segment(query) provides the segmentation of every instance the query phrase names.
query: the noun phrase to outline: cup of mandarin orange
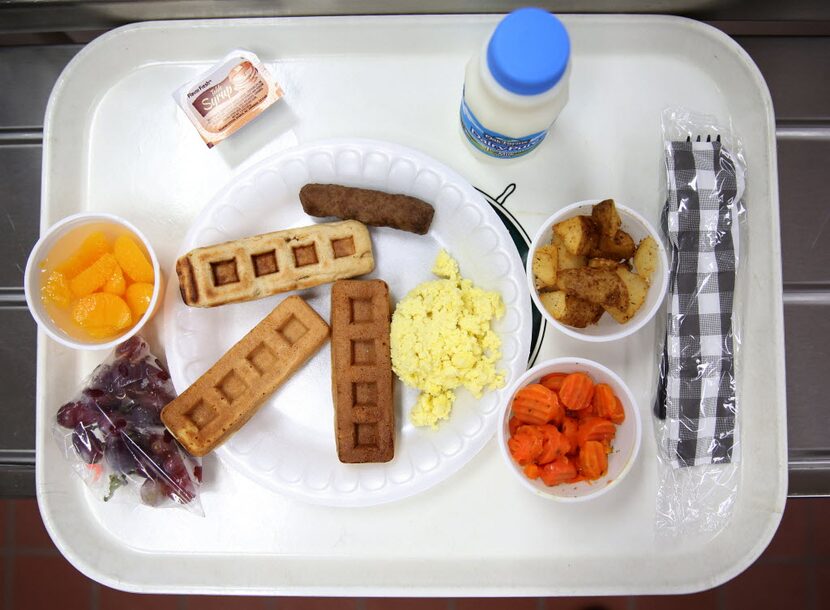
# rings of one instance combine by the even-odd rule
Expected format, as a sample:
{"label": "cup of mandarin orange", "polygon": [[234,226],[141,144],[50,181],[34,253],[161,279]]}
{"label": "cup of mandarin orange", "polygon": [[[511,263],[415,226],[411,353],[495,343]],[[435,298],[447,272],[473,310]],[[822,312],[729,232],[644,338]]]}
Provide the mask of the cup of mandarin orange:
{"label": "cup of mandarin orange", "polygon": [[51,227],[34,246],[27,263],[24,280],[27,303],[39,326],[52,338],[65,346],[77,349],[109,349],[137,333],[153,315],[159,303],[162,281],[157,258],[148,240],[138,228],[122,218],[107,213],[82,213],[65,218]]}

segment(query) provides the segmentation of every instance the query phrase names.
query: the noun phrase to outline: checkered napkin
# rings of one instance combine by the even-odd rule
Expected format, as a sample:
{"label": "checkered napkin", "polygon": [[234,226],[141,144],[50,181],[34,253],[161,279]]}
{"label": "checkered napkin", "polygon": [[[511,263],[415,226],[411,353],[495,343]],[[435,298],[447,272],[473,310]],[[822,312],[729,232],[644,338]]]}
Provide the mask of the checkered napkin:
{"label": "checkered napkin", "polygon": [[668,196],[663,213],[663,229],[670,242],[671,259],[665,347],[660,368],[660,383],[655,409],[659,418],[667,420],[661,447],[673,467],[732,462],[734,456],[736,415],[733,320],[733,299],[738,259],[737,241],[738,233],[737,213],[743,188],[743,169],[718,142],[666,142]]}

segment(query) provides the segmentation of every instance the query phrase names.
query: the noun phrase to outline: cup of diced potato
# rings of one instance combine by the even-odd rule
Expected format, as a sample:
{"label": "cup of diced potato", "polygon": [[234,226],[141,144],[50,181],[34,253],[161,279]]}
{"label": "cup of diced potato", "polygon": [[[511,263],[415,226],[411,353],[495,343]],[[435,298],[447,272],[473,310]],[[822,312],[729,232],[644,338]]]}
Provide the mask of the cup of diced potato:
{"label": "cup of diced potato", "polygon": [[139,229],[124,219],[108,213],[81,213],[64,218],[47,230],[33,248],[28,260],[24,277],[24,288],[28,306],[39,327],[60,344],[75,349],[110,349],[140,331],[157,309],[162,288],[162,279],[157,258],[150,243]]}
{"label": "cup of diced potato", "polygon": [[527,262],[528,285],[534,304],[548,322],[566,335],[582,340],[596,342],[617,340],[630,335],[642,328],[654,317],[664,298],[668,283],[668,259],[660,235],[640,213],[611,199],[601,200],[578,201],[561,209],[544,222],[533,239]]}

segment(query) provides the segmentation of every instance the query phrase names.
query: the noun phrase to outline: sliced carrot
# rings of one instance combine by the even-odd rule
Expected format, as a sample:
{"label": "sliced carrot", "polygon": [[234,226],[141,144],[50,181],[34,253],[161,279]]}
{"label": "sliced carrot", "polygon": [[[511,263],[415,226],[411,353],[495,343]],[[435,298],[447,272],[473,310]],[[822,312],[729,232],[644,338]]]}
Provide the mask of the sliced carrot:
{"label": "sliced carrot", "polygon": [[557,392],[561,389],[562,383],[567,376],[567,373],[552,373],[543,377],[539,382],[541,384],[553,391]]}
{"label": "sliced carrot", "polygon": [[552,415],[548,421],[558,426],[562,424],[565,414],[565,410],[560,401],[556,393],[552,391],[551,407]]}
{"label": "sliced carrot", "polygon": [[584,447],[588,442],[609,442],[615,438],[616,428],[613,423],[606,419],[595,417],[591,417],[581,421],[580,420],[578,432],[578,442],[580,447]]}
{"label": "sliced carrot", "polygon": [[523,469],[524,474],[530,479],[533,480],[539,478],[541,471],[539,466],[534,463],[526,465]]}
{"label": "sliced carrot", "polygon": [[542,467],[540,475],[545,485],[552,486],[572,480],[577,474],[577,469],[575,464],[564,455],[556,460]]}
{"label": "sliced carrot", "polygon": [[604,475],[607,470],[607,455],[604,447],[602,443],[595,441],[588,441],[581,449],[579,454],[578,461],[579,469],[580,473],[590,480],[596,479]]}
{"label": "sliced carrot", "polygon": [[616,397],[612,389],[609,385],[600,383],[596,385],[592,402],[593,409],[596,416],[608,419],[610,419],[610,413],[616,409]]}
{"label": "sliced carrot", "polygon": [[575,455],[579,447],[578,436],[578,429],[579,423],[575,418],[569,417],[565,417],[561,429],[563,435],[568,440],[570,447],[567,453],[570,455]]}
{"label": "sliced carrot", "polygon": [[598,384],[595,389],[594,397],[592,402],[594,414],[599,417],[611,420],[615,424],[621,424],[625,418],[625,414],[623,406],[620,400],[609,386],[605,384]]}
{"label": "sliced carrot", "polygon": [[566,413],[575,418],[579,420],[583,420],[590,417],[597,417],[592,403],[589,406],[583,409],[576,411],[567,411]]}
{"label": "sliced carrot", "polygon": [[535,426],[520,426],[515,433],[508,441],[508,447],[513,457],[519,465],[525,466],[535,461],[542,452],[543,448],[543,439],[542,434],[535,430]]}
{"label": "sliced carrot", "polygon": [[514,416],[520,421],[529,424],[543,425],[556,418],[561,419],[564,413],[555,394],[550,390],[540,384],[530,384],[517,392],[512,404]]}
{"label": "sliced carrot", "polygon": [[509,433],[508,446],[510,453],[525,475],[532,480],[540,479],[548,486],[596,480],[606,474],[608,469],[608,456],[612,451],[617,425],[625,420],[623,404],[608,384],[597,384],[585,373],[554,373],[517,391],[512,404],[512,414],[508,422]]}
{"label": "sliced carrot", "polygon": [[559,398],[566,408],[576,411],[590,407],[594,392],[594,386],[593,382],[589,376],[583,373],[574,373],[569,375],[565,378],[559,391]]}
{"label": "sliced carrot", "polygon": [[511,437],[515,434],[519,426],[524,425],[514,416],[510,418],[508,423],[509,433]]}
{"label": "sliced carrot", "polygon": [[543,465],[552,462],[560,456],[566,454],[570,449],[570,444],[567,438],[563,436],[556,426],[547,424],[539,427],[543,437],[543,447],[542,451],[536,460],[536,464]]}
{"label": "sliced carrot", "polygon": [[610,419],[614,424],[619,425],[623,423],[625,419],[625,411],[621,401],[618,396],[616,397],[615,404],[614,408],[609,415],[608,419]]}

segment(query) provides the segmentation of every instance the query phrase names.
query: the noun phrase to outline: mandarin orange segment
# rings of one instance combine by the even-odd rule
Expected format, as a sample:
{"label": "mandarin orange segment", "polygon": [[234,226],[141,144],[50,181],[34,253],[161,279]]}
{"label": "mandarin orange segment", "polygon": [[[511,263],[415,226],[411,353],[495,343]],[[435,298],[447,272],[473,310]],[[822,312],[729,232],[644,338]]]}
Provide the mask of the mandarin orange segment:
{"label": "mandarin orange segment", "polygon": [[119,296],[107,293],[96,293],[84,296],[77,300],[72,312],[73,319],[91,335],[97,338],[111,336],[128,327],[132,324],[132,315],[129,307],[125,301]]}
{"label": "mandarin orange segment", "polygon": [[120,296],[124,295],[126,288],[126,282],[120,266],[116,265],[114,272],[104,284],[102,288],[103,292],[114,294]]}
{"label": "mandarin orange segment", "polygon": [[88,295],[102,287],[113,274],[118,266],[116,259],[112,254],[108,253],[103,255],[92,264],[70,280],[70,287],[74,295],[79,297]]}
{"label": "mandarin orange segment", "polygon": [[56,271],[63,273],[66,278],[73,278],[91,265],[103,255],[111,250],[103,231],[95,231],[85,238],[78,249],[66,260],[56,266]]}
{"label": "mandarin orange segment", "polygon": [[116,336],[120,331],[114,327],[108,326],[101,327],[90,327],[85,330],[91,337],[99,339],[104,339]]}
{"label": "mandarin orange segment", "polygon": [[125,274],[134,282],[149,283],[153,283],[154,279],[154,274],[152,266],[138,244],[132,237],[125,235],[121,235],[116,239],[114,247],[114,255]]}
{"label": "mandarin orange segment", "polygon": [[44,303],[52,303],[60,308],[64,308],[68,307],[72,298],[71,290],[64,274],[54,270],[47,279],[41,290],[41,298]]}
{"label": "mandarin orange segment", "polygon": [[137,320],[141,318],[147,310],[151,301],[154,289],[154,285],[149,283],[133,283],[126,290],[125,299],[132,313],[134,319]]}

